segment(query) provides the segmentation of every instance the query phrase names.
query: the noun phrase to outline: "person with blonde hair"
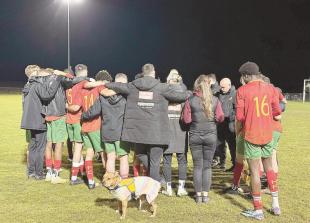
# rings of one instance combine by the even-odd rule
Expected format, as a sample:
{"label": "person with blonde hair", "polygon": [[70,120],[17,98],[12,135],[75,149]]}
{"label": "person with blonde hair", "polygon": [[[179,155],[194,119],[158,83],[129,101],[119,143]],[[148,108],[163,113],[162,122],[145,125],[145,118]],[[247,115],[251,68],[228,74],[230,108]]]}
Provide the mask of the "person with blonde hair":
{"label": "person with blonde hair", "polygon": [[205,75],[200,75],[196,80],[194,84],[194,92],[192,96],[186,100],[182,116],[184,123],[189,125],[189,142],[193,159],[194,167],[194,186],[196,194],[196,203],[208,203],[209,200],[208,193],[210,189],[212,181],[212,169],[211,167],[212,161],[216,147],[217,139],[217,129],[216,122],[223,122],[224,116],[220,101],[212,94],[211,85],[211,81],[209,77]]}
{"label": "person with blonde hair", "polygon": [[[178,176],[179,184],[177,194],[179,196],[185,196],[188,194],[185,188],[185,183],[187,176],[187,133],[184,127],[180,121],[181,114],[184,103],[172,103],[170,102],[168,106],[168,115],[171,135],[169,147],[164,151],[163,160],[163,174],[166,184],[166,189],[162,193],[172,197],[172,192],[173,194],[171,183],[172,179],[171,174],[171,167],[172,157],[175,152],[178,162]],[[172,69],[169,74],[167,78],[167,83],[170,87],[182,91],[180,92],[186,91],[186,86],[183,84],[182,77],[176,69]]]}

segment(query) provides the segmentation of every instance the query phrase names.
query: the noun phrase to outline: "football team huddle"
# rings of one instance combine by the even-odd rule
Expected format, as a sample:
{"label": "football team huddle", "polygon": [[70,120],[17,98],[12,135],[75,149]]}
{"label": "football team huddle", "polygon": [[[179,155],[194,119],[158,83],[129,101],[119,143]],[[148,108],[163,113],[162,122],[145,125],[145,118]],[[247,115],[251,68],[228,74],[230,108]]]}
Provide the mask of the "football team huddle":
{"label": "football team huddle", "polygon": [[[187,196],[186,183],[188,171],[187,151],[191,151],[193,163],[193,182],[195,193],[194,199],[198,203],[208,203],[210,190],[212,183],[212,168],[218,167],[225,170],[226,149],[228,145],[231,156],[232,168],[225,171],[233,171],[232,185],[226,192],[230,194],[241,194],[240,181],[244,168],[248,170],[251,183],[251,192],[254,209],[243,211],[242,215],[259,220],[264,219],[261,191],[261,179],[265,178],[272,198],[271,213],[277,216],[281,214],[278,198],[278,165],[276,152],[282,130],[281,115],[285,108],[286,101],[280,89],[272,85],[269,78],[262,74],[257,64],[253,62],[246,62],[239,67],[241,87],[236,90],[229,78],[223,78],[219,85],[214,74],[203,74],[197,77],[192,90],[188,90],[184,83],[181,74],[173,68],[167,76],[167,80],[164,84],[157,78],[154,65],[146,64],[130,83],[125,73],[117,73],[113,79],[107,70],[100,70],[93,79],[88,76],[88,67],[83,64],[75,65],[75,71],[67,70],[63,71],[31,65],[27,66],[25,70],[28,80],[23,90],[23,111],[21,128],[27,130],[28,145],[27,172],[28,178],[50,182],[54,184],[62,184],[68,181],[72,186],[86,183],[89,189],[93,189],[99,184],[94,181],[93,161],[96,156],[102,165],[102,173],[118,173],[122,182],[129,182],[128,179],[138,179],[139,175],[148,177],[162,184],[162,193],[168,196],[173,196],[171,167],[173,154],[176,154],[178,165],[178,183],[177,196]],[[74,152],[68,157],[72,163],[70,180],[60,177],[64,143]],[[132,174],[129,167],[129,151],[133,151]],[[130,189],[130,184],[121,183],[117,187],[123,186]],[[120,162],[117,170],[116,161]]]}

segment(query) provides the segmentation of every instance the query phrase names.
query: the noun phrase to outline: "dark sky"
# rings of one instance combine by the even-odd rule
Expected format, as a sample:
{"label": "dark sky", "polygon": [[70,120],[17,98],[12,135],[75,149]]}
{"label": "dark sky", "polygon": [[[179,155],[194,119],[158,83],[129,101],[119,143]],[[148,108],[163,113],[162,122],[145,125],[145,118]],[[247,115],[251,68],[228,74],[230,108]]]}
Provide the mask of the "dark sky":
{"label": "dark sky", "polygon": [[[228,0],[85,0],[83,4],[71,4],[72,64],[83,63],[88,64],[91,76],[101,69],[107,69],[113,75],[117,72],[124,72],[132,77],[139,72],[143,64],[149,62],[154,64],[163,81],[171,68],[177,68],[183,75],[186,83],[191,86],[195,78],[200,74],[214,72],[219,77],[229,76],[237,85],[239,79],[238,68],[242,63],[249,60],[257,62],[260,66],[262,72],[270,77],[273,83],[287,92],[301,92],[304,78],[310,77],[310,0],[250,0],[236,1]],[[60,0],[2,0],[0,10],[0,81],[25,81],[24,68],[27,64],[38,64],[44,67],[51,67],[61,69],[65,68],[67,63],[67,22],[66,5]]]}

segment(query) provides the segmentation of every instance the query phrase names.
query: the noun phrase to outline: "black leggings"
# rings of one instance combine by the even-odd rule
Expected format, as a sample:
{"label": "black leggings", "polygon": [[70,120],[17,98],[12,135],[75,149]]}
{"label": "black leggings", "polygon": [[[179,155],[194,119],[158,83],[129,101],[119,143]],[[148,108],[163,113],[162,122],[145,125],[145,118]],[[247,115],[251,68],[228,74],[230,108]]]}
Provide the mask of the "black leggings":
{"label": "black leggings", "polygon": [[193,174],[195,193],[204,191],[209,192],[212,182],[212,171],[211,166],[215,150],[216,149],[217,137],[216,133],[190,133],[190,145],[194,166],[194,170]]}

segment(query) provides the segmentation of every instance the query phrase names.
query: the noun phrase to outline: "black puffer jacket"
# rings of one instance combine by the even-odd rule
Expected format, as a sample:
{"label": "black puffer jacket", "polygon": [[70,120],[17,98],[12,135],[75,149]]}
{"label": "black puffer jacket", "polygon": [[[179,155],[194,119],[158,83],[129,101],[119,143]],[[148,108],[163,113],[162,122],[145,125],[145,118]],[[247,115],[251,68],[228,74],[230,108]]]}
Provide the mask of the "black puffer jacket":
{"label": "black puffer jacket", "polygon": [[106,84],[107,87],[119,93],[127,95],[127,102],[122,136],[122,140],[135,143],[158,145],[169,145],[170,141],[170,132],[168,114],[168,101],[177,102],[181,102],[185,101],[187,95],[186,92],[178,92],[170,87],[166,84],[160,83],[160,81],[151,77],[143,77],[135,80],[131,83],[126,84],[118,83],[112,83]]}
{"label": "black puffer jacket", "polygon": [[123,125],[124,115],[126,104],[126,99],[121,95],[114,95],[116,96],[108,97],[100,96],[95,102],[93,106],[90,107],[88,111],[82,114],[82,120],[89,120],[98,117],[100,114],[102,118],[101,133],[101,138],[103,142],[113,142],[121,140],[121,136]]}
{"label": "black puffer jacket", "polygon": [[61,80],[63,80],[63,77],[57,76],[51,80],[49,76],[45,77],[34,77],[30,78],[28,83],[25,86],[23,90],[23,111],[21,123],[21,128],[31,130],[46,130],[45,117],[44,113],[42,115],[43,108],[47,105],[49,101],[53,99],[60,85]]}
{"label": "black puffer jacket", "polygon": [[[90,79],[86,77],[75,77],[71,79],[72,78],[63,77],[60,85],[56,93],[54,98],[48,104],[45,108],[43,112],[46,116],[58,116],[56,117],[64,116],[66,113],[66,97],[65,90],[71,88],[76,84],[82,81]],[[53,81],[54,80],[56,76],[55,75],[51,75],[49,79],[49,81]]]}
{"label": "black puffer jacket", "polygon": [[236,109],[235,105],[236,95],[236,90],[234,86],[232,86],[230,90],[226,93],[224,93],[221,91],[219,91],[216,95],[221,103],[225,118],[225,121],[228,126],[230,131],[233,132],[235,131],[235,119]]}

